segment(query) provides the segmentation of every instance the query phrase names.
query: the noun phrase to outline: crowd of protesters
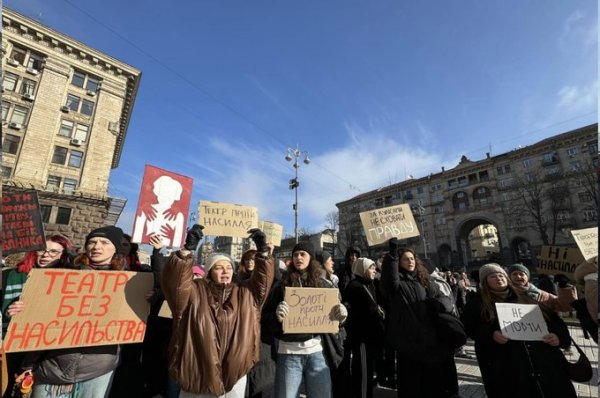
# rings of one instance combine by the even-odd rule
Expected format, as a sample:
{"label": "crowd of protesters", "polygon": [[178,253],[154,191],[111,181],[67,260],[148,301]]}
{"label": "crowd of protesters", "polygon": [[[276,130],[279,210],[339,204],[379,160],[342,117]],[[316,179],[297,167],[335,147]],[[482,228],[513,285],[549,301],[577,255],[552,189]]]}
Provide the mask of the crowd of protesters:
{"label": "crowd of protesters", "polygon": [[[193,254],[203,239],[203,228],[197,224],[188,231],[183,248],[167,255],[159,237],[152,237],[153,252],[149,264],[143,264],[137,256],[137,245],[117,227],[104,227],[88,232],[82,252],[74,256],[71,242],[61,235],[47,236],[45,249],[27,253],[15,268],[3,272],[2,331],[5,335],[11,317],[28,307],[20,296],[28,275],[33,268],[64,268],[92,271],[128,270],[154,273],[154,288],[144,295],[150,306],[144,343],[82,347],[6,354],[3,364],[9,376],[3,397],[13,396],[14,384],[30,373],[34,380],[31,398],[163,397],[168,398],[251,397],[312,398],[343,397],[372,398],[376,385],[396,389],[399,398],[445,398],[460,397],[455,357],[473,359],[464,349],[467,336],[474,341],[476,358],[488,397],[576,397],[576,393],[566,369],[562,351],[572,344],[568,329],[556,311],[585,311],[587,319],[592,319],[591,335],[597,340],[597,262],[595,258],[579,266],[573,281],[560,274],[553,279],[558,288],[551,292],[532,284],[530,269],[519,263],[506,268],[494,263],[484,265],[470,279],[466,273],[438,269],[420,259],[414,251],[392,238],[384,255],[375,261],[362,255],[360,248],[349,247],[342,263],[335,265],[331,253],[315,249],[310,242],[298,242],[287,264],[273,259],[273,248],[259,229],[248,231],[256,248],[244,252],[239,265],[225,253],[212,253],[199,265]],[[328,315],[340,328],[333,333],[284,333],[282,326],[291,309],[284,297],[286,287],[337,289],[339,301]],[[549,329],[542,341],[515,341],[500,332],[496,303],[538,304]],[[587,300],[578,299],[575,283],[581,286]],[[159,314],[168,305],[172,318]]]}

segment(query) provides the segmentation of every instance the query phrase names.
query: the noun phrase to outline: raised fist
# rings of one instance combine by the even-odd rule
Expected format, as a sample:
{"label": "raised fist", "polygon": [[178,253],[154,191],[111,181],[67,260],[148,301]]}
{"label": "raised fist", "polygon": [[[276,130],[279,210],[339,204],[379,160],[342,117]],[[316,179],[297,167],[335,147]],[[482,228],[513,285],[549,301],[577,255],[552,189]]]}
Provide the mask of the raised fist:
{"label": "raised fist", "polygon": [[185,241],[184,248],[191,251],[194,251],[198,245],[198,244],[202,239],[204,235],[202,231],[205,228],[201,225],[195,224],[188,230]]}
{"label": "raised fist", "polygon": [[393,238],[392,238],[388,241],[389,247],[389,251],[391,256],[393,257],[397,257],[399,249],[400,249],[400,241],[395,237]]}
{"label": "raised fist", "polygon": [[249,238],[253,240],[259,253],[263,253],[267,251],[268,251],[268,247],[267,243],[266,236],[261,230],[257,228],[253,228],[248,231],[249,235],[250,234]]}

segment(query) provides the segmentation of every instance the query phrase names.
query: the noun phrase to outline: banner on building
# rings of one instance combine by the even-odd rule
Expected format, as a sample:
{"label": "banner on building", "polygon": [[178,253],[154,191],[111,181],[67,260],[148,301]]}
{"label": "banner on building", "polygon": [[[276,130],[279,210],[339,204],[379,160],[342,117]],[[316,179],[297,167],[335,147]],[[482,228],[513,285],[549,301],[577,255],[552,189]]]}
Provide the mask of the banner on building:
{"label": "banner on building", "polygon": [[573,279],[575,268],[584,261],[584,259],[579,249],[574,247],[570,248],[566,247],[550,246],[542,246],[537,266],[537,273],[542,274],[564,274],[571,279]]}
{"label": "banner on building", "polygon": [[372,246],[383,243],[394,237],[400,239],[404,239],[417,236],[420,234],[415,221],[411,210],[408,204],[402,204],[384,208],[371,210],[359,213],[361,220],[367,239],[368,245]]}
{"label": "banner on building", "polygon": [[204,226],[204,235],[217,236],[238,237],[249,238],[248,230],[258,227],[258,211],[256,207],[210,201],[200,201],[198,206],[198,223]]}
{"label": "banner on building", "polygon": [[585,260],[588,260],[598,255],[598,227],[589,228],[578,230],[572,230],[571,232]]}
{"label": "banner on building", "polygon": [[512,340],[531,341],[541,341],[548,332],[547,326],[540,308],[537,304],[523,304],[501,303],[495,303],[499,322],[502,334]]}
{"label": "banner on building", "polygon": [[161,236],[164,246],[174,246],[179,247],[183,246],[186,233],[186,224],[190,203],[193,182],[192,178],[184,176],[149,165],[146,165],[133,227],[132,240],[137,243],[149,243],[152,236]]}
{"label": "banner on building", "polygon": [[5,256],[12,253],[29,251],[34,250],[44,250],[46,246],[44,230],[38,199],[38,195],[36,191],[33,190],[16,193],[4,193],[2,197],[2,255]]}
{"label": "banner on building", "polygon": [[267,238],[267,242],[277,247],[281,247],[281,242],[283,231],[283,225],[268,221],[258,221],[258,228],[262,230],[265,234]]}
{"label": "banner on building", "polygon": [[97,271],[62,269],[52,269],[32,269],[22,292],[21,300],[26,303],[25,309],[12,317],[3,343],[6,352],[33,351],[74,347],[106,345],[143,342],[150,305],[143,297],[153,286],[153,274],[124,271]]}
{"label": "banner on building", "polygon": [[339,293],[338,289],[324,288],[302,288],[286,287],[284,299],[289,307],[289,312],[283,322],[283,330],[285,334],[292,333],[338,333],[339,329],[339,322],[331,320],[330,314],[334,306],[339,305]]}

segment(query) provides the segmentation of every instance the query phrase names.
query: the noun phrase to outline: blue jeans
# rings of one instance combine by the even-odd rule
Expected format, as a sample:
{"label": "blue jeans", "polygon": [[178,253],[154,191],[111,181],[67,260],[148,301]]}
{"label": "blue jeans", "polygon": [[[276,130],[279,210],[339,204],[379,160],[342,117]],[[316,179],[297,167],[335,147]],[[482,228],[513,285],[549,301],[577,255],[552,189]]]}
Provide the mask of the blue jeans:
{"label": "blue jeans", "polygon": [[32,398],[106,398],[109,394],[114,371],[110,371],[110,372],[92,379],[80,382],[70,385],[63,385],[41,384],[35,383],[32,392]]}
{"label": "blue jeans", "polygon": [[306,396],[312,398],[331,398],[331,382],[330,371],[326,362],[322,351],[315,353],[306,355],[288,354],[278,354],[277,357],[275,383],[275,396],[278,398],[298,398],[303,377]]}

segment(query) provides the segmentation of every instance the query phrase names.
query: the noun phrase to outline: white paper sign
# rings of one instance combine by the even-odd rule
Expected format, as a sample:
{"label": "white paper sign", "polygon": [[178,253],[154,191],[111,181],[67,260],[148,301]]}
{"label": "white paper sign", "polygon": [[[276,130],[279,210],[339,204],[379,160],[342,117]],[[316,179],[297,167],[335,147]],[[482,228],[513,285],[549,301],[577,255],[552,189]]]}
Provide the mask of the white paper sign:
{"label": "white paper sign", "polygon": [[512,340],[531,341],[541,341],[548,332],[547,325],[543,317],[542,311],[537,304],[523,304],[501,303],[495,303],[496,307],[500,326],[502,334]]}

